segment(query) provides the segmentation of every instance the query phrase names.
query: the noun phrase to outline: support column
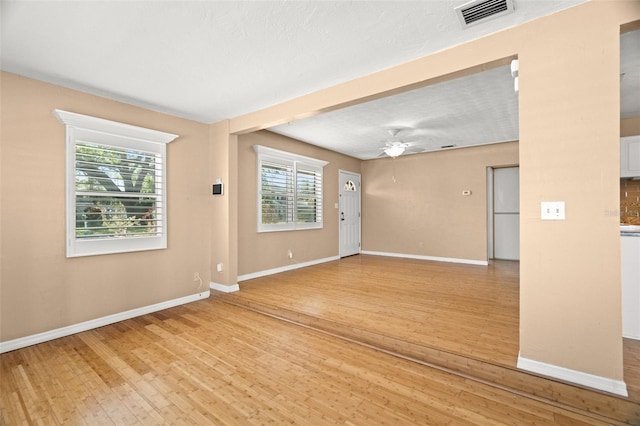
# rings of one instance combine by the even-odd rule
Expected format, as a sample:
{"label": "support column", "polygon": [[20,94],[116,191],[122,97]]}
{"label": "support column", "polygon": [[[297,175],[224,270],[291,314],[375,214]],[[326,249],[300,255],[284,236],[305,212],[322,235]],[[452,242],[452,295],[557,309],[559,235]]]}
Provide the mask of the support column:
{"label": "support column", "polygon": [[223,195],[211,195],[211,215],[210,220],[212,224],[211,239],[211,289],[226,292],[232,292],[240,290],[237,283],[238,269],[237,255],[238,251],[237,232],[238,227],[237,176],[237,136],[229,134],[229,121],[225,120],[211,125],[209,137],[209,179],[212,186],[219,178],[223,185],[224,189]]}

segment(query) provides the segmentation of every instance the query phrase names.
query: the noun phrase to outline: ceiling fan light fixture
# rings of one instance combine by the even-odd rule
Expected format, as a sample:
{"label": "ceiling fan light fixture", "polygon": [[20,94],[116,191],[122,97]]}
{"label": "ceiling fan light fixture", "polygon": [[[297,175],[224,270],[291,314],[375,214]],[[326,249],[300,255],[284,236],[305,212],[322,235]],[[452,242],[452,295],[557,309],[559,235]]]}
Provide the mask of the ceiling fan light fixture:
{"label": "ceiling fan light fixture", "polygon": [[385,154],[393,158],[395,158],[400,155],[405,151],[405,147],[401,145],[394,145],[388,147],[384,149]]}

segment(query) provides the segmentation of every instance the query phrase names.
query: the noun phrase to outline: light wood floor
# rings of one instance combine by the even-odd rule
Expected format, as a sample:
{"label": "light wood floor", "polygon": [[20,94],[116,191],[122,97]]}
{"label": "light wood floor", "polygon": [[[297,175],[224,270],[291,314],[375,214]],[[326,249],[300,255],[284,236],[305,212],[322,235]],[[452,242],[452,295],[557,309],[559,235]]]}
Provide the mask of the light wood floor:
{"label": "light wood floor", "polygon": [[632,340],[624,341],[625,376],[630,398],[622,399],[603,395],[581,388],[531,375],[517,369],[519,314],[519,262],[493,261],[488,267],[387,257],[359,255],[324,264],[242,282],[240,293],[219,295],[220,300],[366,344],[379,349],[513,390],[543,398],[555,403],[588,412],[601,413],[622,421],[640,424],[640,342]]}
{"label": "light wood floor", "polygon": [[498,261],[488,266],[480,266],[376,256],[359,255],[307,268],[241,282],[241,292],[225,297],[243,303],[266,304],[397,338],[403,341],[429,346],[501,365],[516,366],[518,352],[519,306],[519,262]]}
{"label": "light wood floor", "polygon": [[[483,320],[475,329],[482,328],[486,338],[501,345],[498,331],[488,329],[501,321],[512,322],[509,305],[517,304],[517,264],[504,264],[504,268],[461,267],[480,288],[490,280],[507,291],[503,294],[473,290],[471,284],[459,284],[450,289],[436,288],[410,295],[409,286],[421,286],[413,271],[425,268],[424,262],[360,256],[240,284],[241,292],[230,295],[216,294],[211,298],[0,355],[0,424],[76,424],[99,425],[204,424],[403,425],[474,424],[478,425],[619,424],[603,416],[604,409],[584,413],[458,374],[454,374],[366,346],[367,324],[405,329],[400,337],[418,341],[425,329],[415,326],[426,313],[436,323],[448,317],[461,321],[459,334],[479,342],[468,323]],[[464,349],[460,339],[441,334],[433,342],[446,342],[449,352]],[[478,305],[461,315],[453,312],[460,301],[470,302],[477,293]],[[317,330],[332,323],[337,331],[354,332],[349,338]],[[446,270],[436,263],[430,273],[446,281]],[[498,362],[511,362],[513,357],[507,349],[495,355]],[[611,405],[611,399],[603,402],[589,394],[580,394],[581,399]],[[374,334],[393,343],[403,341],[373,329]],[[356,288],[352,285],[360,274],[367,285]],[[476,350],[479,357],[492,358],[487,348]],[[504,305],[506,313],[492,312],[491,305]],[[448,307],[450,314],[431,312],[440,306]],[[382,261],[380,267],[367,267],[367,262]],[[347,287],[350,297],[332,287]],[[292,316],[284,321],[275,317],[286,314]],[[431,308],[416,308],[422,302]],[[301,293],[294,293],[295,281]],[[359,333],[363,340],[351,339]],[[449,324],[451,332],[459,328]],[[357,327],[346,322],[355,320]]]}

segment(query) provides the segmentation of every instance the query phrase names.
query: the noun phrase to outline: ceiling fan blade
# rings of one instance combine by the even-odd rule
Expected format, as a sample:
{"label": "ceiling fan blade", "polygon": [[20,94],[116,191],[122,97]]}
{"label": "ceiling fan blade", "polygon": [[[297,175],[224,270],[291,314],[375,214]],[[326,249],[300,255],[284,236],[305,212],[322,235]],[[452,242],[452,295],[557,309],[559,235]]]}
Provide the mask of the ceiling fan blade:
{"label": "ceiling fan blade", "polygon": [[407,148],[406,148],[404,152],[405,153],[409,154],[410,153],[420,153],[425,152],[425,149],[420,147],[415,146],[411,146]]}

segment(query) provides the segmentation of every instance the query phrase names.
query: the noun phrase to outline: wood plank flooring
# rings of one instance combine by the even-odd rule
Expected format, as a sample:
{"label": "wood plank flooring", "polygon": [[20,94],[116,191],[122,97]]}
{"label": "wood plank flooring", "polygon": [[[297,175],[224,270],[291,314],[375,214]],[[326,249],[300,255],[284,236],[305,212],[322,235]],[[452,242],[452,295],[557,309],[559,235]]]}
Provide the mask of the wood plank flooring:
{"label": "wood plank flooring", "polygon": [[624,339],[624,351],[623,355],[624,359],[624,376],[630,398],[640,402],[640,341],[632,339]]}
{"label": "wood plank flooring", "polygon": [[406,342],[415,343],[501,365],[516,366],[518,350],[519,308],[519,263],[504,261],[487,266],[481,266],[375,256],[359,255],[315,266],[241,282],[241,291],[225,297],[241,303],[254,303],[274,306],[393,337]]}
{"label": "wood plank flooring", "polygon": [[366,344],[376,348],[479,380],[586,412],[601,413],[620,421],[640,424],[640,346],[633,340],[625,341],[625,376],[630,398],[621,398],[526,373],[516,368],[518,349],[518,287],[519,279],[518,262],[494,261],[489,267],[361,255],[303,269],[243,282],[239,293],[222,295],[220,300]]}
{"label": "wood plank flooring", "polygon": [[[242,283],[239,294],[216,294],[210,298],[0,355],[0,425],[42,424],[133,425],[173,424],[224,425],[284,424],[399,425],[498,425],[549,424],[582,425],[621,424],[607,415],[611,410],[627,414],[623,421],[634,424],[638,420],[621,399],[603,399],[601,395],[567,387],[559,392],[584,401],[593,411],[577,410],[540,397],[548,385],[519,375],[515,380],[532,380],[540,393],[528,396],[465,374],[453,373],[380,350],[379,344],[408,350],[431,350],[454,370],[469,366],[498,375],[504,375],[498,363],[514,362],[513,349],[491,352],[491,345],[511,347],[517,340],[517,264],[506,262],[490,268],[366,256],[355,257]],[[634,343],[625,346],[625,358],[635,359],[631,373],[637,376],[640,350]],[[477,343],[477,362],[465,355],[464,341]],[[452,332],[431,335],[425,320]],[[465,279],[451,281],[451,269],[460,270]],[[443,351],[427,347],[424,340],[447,347]],[[461,304],[475,304],[463,313],[455,312]],[[423,275],[434,280],[425,284]]]}
{"label": "wood plank flooring", "polygon": [[218,425],[290,424],[313,425],[335,424],[350,425],[454,424],[459,425],[583,424],[602,425],[608,423],[436,370],[318,332],[281,321],[213,299],[208,299],[0,355],[2,373],[0,405],[2,424],[145,425],[175,424]]}

